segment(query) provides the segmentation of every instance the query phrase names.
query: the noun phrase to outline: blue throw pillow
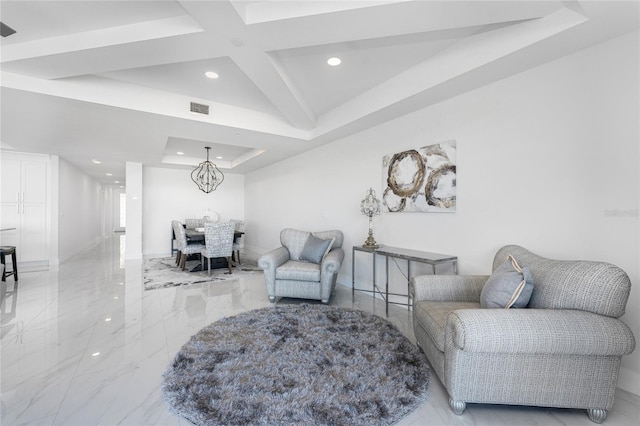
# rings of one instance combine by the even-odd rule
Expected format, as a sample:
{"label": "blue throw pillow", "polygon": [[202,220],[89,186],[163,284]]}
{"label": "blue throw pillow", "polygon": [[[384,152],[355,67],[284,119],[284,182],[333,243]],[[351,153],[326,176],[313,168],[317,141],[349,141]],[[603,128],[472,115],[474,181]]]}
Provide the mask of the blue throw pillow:
{"label": "blue throw pillow", "polygon": [[533,284],[530,272],[527,267],[520,268],[514,257],[510,254],[508,260],[498,267],[487,281],[484,286],[481,292],[480,299],[481,308],[523,308],[528,305],[533,289]]}
{"label": "blue throw pillow", "polygon": [[306,241],[300,256],[300,260],[304,260],[319,264],[330,249],[333,239],[326,240],[320,239],[311,234],[310,234]]}

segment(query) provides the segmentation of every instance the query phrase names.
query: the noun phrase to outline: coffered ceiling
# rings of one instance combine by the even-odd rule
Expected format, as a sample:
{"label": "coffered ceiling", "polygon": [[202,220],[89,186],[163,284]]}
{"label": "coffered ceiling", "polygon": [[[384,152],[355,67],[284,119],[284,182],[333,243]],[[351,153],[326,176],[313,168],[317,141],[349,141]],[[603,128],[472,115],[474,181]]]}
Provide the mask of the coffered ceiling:
{"label": "coffered ceiling", "polygon": [[[205,146],[212,146],[211,155],[224,172],[246,173],[532,67],[638,28],[638,2],[518,1],[234,1],[0,1],[0,21],[17,31],[0,42],[1,143],[3,148],[58,155],[105,184],[123,180],[126,160],[162,167],[193,167],[205,158]],[[191,101],[209,106],[209,115],[190,113]],[[340,57],[341,65],[331,67],[326,60]],[[207,71],[218,73],[216,79],[205,77]]]}

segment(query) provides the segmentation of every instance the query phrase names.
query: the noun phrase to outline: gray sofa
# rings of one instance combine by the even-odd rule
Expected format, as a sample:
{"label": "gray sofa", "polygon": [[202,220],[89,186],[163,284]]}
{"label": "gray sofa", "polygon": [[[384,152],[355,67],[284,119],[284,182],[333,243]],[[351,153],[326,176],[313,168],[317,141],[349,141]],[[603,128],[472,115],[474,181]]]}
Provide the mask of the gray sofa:
{"label": "gray sofa", "polygon": [[[258,266],[264,270],[266,286],[269,299],[273,304],[277,297],[286,297],[312,299],[320,300],[327,305],[335,286],[338,273],[344,258],[344,253],[342,249],[343,235],[341,231],[334,230],[318,232],[309,232],[287,228],[281,231],[280,238],[282,246],[262,256],[258,261]],[[301,260],[300,257],[306,242],[310,234],[323,240],[334,239],[329,250],[320,263],[315,263]]]}
{"label": "gray sofa", "polygon": [[608,263],[589,261],[561,261],[540,257],[519,246],[512,245],[501,248],[494,257],[493,271],[512,254],[520,266],[530,268],[534,286],[528,306],[523,309],[480,309],[480,293],[489,276],[417,276],[410,281],[413,300],[413,325],[417,342],[427,356],[436,374],[447,390],[452,410],[461,415],[468,403],[508,404],[585,409],[593,422],[601,423],[612,408],[622,355],[631,354],[635,347],[635,339],[629,327],[618,318],[624,314],[630,290],[630,280],[623,270]]}

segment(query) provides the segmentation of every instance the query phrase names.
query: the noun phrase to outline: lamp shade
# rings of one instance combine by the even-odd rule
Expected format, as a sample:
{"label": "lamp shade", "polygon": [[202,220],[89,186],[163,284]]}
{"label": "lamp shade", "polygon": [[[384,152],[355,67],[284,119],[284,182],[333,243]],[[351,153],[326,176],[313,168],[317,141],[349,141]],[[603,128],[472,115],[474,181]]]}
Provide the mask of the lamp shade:
{"label": "lamp shade", "polygon": [[380,214],[380,201],[376,197],[375,192],[371,187],[367,192],[365,198],[361,202],[361,210],[362,214],[370,217],[374,215]]}

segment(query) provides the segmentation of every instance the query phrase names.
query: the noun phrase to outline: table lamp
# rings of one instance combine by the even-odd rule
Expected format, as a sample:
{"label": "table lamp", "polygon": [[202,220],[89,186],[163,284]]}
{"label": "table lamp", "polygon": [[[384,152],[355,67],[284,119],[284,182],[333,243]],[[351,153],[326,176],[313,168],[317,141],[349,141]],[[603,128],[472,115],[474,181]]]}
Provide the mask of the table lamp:
{"label": "table lamp", "polygon": [[370,188],[367,192],[365,198],[361,202],[361,210],[362,214],[368,216],[369,222],[368,237],[363,245],[364,248],[376,249],[380,247],[376,242],[373,236],[372,221],[372,217],[375,215],[380,214],[380,201],[376,198],[374,189]]}

